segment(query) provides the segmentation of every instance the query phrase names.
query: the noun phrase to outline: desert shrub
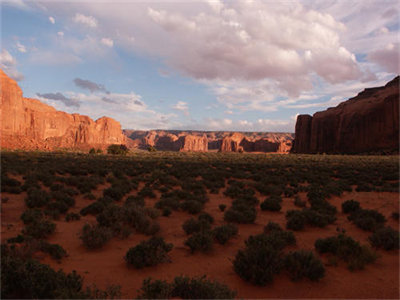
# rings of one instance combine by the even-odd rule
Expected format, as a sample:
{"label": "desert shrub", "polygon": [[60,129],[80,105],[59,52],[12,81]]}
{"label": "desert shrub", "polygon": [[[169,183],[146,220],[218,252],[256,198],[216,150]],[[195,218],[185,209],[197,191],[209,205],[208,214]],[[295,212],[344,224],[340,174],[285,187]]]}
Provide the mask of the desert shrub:
{"label": "desert shrub", "polygon": [[121,299],[121,286],[117,285],[108,285],[105,290],[102,290],[98,288],[95,284],[92,285],[86,288],[85,294],[86,298],[91,299]]}
{"label": "desert shrub", "polygon": [[105,205],[103,202],[97,201],[93,203],[92,203],[85,207],[81,209],[80,214],[84,216],[89,215],[87,214],[96,215],[100,213],[104,210],[105,206]]}
{"label": "desert shrub", "polygon": [[111,186],[103,191],[103,196],[105,197],[109,197],[116,201],[120,201],[124,195],[125,194],[123,190],[119,188]]}
{"label": "desert shrub", "polygon": [[209,214],[205,212],[201,212],[203,213],[199,214],[198,219],[200,221],[204,221],[209,223],[212,224],[214,223],[214,218]]}
{"label": "desert shrub", "polygon": [[347,200],[342,203],[342,212],[345,213],[352,213],[360,209],[360,203],[358,201],[352,200]]}
{"label": "desert shrub", "polygon": [[289,273],[292,280],[295,281],[302,279],[304,277],[308,278],[313,281],[317,281],[325,275],[325,269],[323,264],[320,260],[316,258],[313,252],[304,250],[299,251],[292,252],[285,256],[284,262],[285,268]]}
{"label": "desert shrub", "polygon": [[147,278],[143,280],[143,281],[141,289],[139,291],[138,299],[167,299],[171,297],[171,293],[173,289],[173,285],[168,283],[167,281],[161,280],[154,280],[153,282],[151,278]]}
{"label": "desert shrub", "polygon": [[386,221],[385,217],[382,214],[375,210],[364,209],[360,209],[354,212],[347,218],[351,221],[358,227],[364,230],[369,231],[373,231],[382,226]]}
{"label": "desert shrub", "polygon": [[393,219],[398,221],[399,219],[399,215],[400,217],[399,212],[393,212],[391,215],[391,216]]}
{"label": "desert shrub", "polygon": [[280,196],[272,195],[274,196],[271,196],[262,202],[260,205],[261,210],[276,211],[280,211],[281,209],[281,204],[282,200]]}
{"label": "desert shrub", "polygon": [[38,239],[46,238],[54,232],[57,225],[47,220],[41,220],[39,221],[33,222],[27,225],[23,231],[23,234]]}
{"label": "desert shrub", "polygon": [[42,242],[40,247],[41,251],[42,251],[49,254],[51,257],[57,260],[59,260],[68,255],[67,254],[67,253],[63,247],[57,244],[51,244],[46,242]]}
{"label": "desert shrub", "polygon": [[130,196],[126,198],[125,205],[129,205],[132,204],[142,207],[146,206],[145,205],[145,199],[143,197],[139,196]]}
{"label": "desert shrub", "polygon": [[193,253],[197,251],[206,252],[207,252],[211,251],[213,247],[213,236],[211,232],[212,231],[198,231],[200,232],[196,232],[186,240],[184,244],[190,248],[192,254]]}
{"label": "desert shrub", "polygon": [[213,235],[216,240],[221,244],[226,244],[232,237],[236,236],[238,232],[238,227],[235,225],[231,224],[227,224],[217,227],[216,226],[213,230]]}
{"label": "desert shrub", "polygon": [[95,154],[96,152],[95,148],[91,148],[89,151],[89,154]]}
{"label": "desert shrub", "polygon": [[302,208],[306,206],[306,202],[302,200],[301,200],[300,196],[297,195],[294,200],[294,205],[298,207],[301,207]]}
{"label": "desert shrub", "polygon": [[29,209],[25,211],[24,212],[21,216],[21,220],[22,220],[24,224],[28,224],[41,221],[43,217],[43,214],[41,210],[37,209]]}
{"label": "desert shrub", "polygon": [[307,224],[316,227],[324,227],[331,223],[333,223],[336,219],[336,217],[317,210],[305,208],[301,211],[305,217],[306,221]]}
{"label": "desert shrub", "polygon": [[369,238],[369,240],[372,246],[378,248],[382,248],[386,250],[399,249],[399,231],[394,230],[390,227],[381,227],[376,230]]}
{"label": "desert shrub", "polygon": [[235,272],[243,279],[257,285],[265,285],[272,282],[274,276],[280,272],[282,263],[281,252],[270,245],[263,245],[262,247],[252,246],[248,246],[243,250],[239,250],[235,257],[233,264]]}
{"label": "desert shrub", "polygon": [[165,207],[164,209],[163,207],[162,214],[162,215],[167,217],[171,215],[172,211],[169,207]]}
{"label": "desert shrub", "polygon": [[7,242],[10,243],[23,243],[25,239],[25,237],[21,234],[19,234],[15,237],[14,237],[7,239]]}
{"label": "desert shrub", "polygon": [[183,299],[233,299],[237,293],[229,289],[229,287],[216,281],[208,280],[205,276],[196,278],[190,278],[186,276],[175,277],[173,284],[173,289],[171,295],[173,297],[177,297]]}
{"label": "desert shrub", "polygon": [[339,234],[338,236],[329,237],[324,239],[316,239],[315,246],[316,250],[320,253],[331,253],[342,259],[347,262],[350,270],[363,269],[365,265],[374,261],[377,257],[375,253],[371,249],[366,246],[361,246],[360,243],[354,240],[350,237],[343,234]]}
{"label": "desert shrub", "polygon": [[189,235],[196,232],[205,231],[209,231],[211,227],[210,223],[205,220],[197,220],[193,218],[192,218],[190,219],[189,219],[183,223],[182,228],[185,232],[185,233]]}
{"label": "desert shrub", "polygon": [[125,257],[126,262],[134,267],[139,269],[144,267],[157,265],[157,264],[169,261],[168,252],[172,250],[173,246],[174,245],[165,243],[164,239],[160,237],[153,237],[148,240],[144,241],[134,247],[129,249]]}
{"label": "desert shrub", "polygon": [[45,191],[44,191],[37,189],[33,189],[28,191],[28,194],[26,199],[25,200],[27,207],[32,208],[38,208],[42,207],[46,205],[50,202],[50,198],[49,194]]}
{"label": "desert shrub", "polygon": [[86,298],[85,294],[82,290],[82,285],[83,279],[74,271],[70,273],[65,273],[61,270],[57,272],[49,266],[32,259],[24,259],[18,255],[13,251],[6,247],[2,247],[1,266],[1,299],[7,299],[11,298],[20,299],[52,299],[56,298],[73,299]]}
{"label": "desert shrub", "polygon": [[103,247],[112,236],[112,231],[110,228],[98,226],[99,225],[93,225],[85,224],[82,230],[80,237],[85,247],[89,249],[95,249]]}
{"label": "desert shrub", "polygon": [[245,224],[253,223],[255,221],[257,213],[255,208],[251,206],[249,206],[245,204],[237,203],[239,204],[234,205],[230,208],[224,213],[224,220],[228,222],[244,223]]}
{"label": "desert shrub", "polygon": [[289,210],[288,212],[287,210],[286,217],[287,221],[286,228],[289,229],[299,231],[297,230],[302,230],[305,226],[307,220],[302,211],[298,210]]}
{"label": "desert shrub", "polygon": [[150,186],[145,186],[138,192],[138,196],[141,197],[157,198],[156,197],[156,196],[153,190]]}
{"label": "desert shrub", "polygon": [[293,232],[280,230],[274,230],[266,234],[260,234],[249,237],[245,242],[246,246],[252,247],[256,247],[258,246],[263,247],[267,245],[273,246],[275,249],[281,250],[287,246],[296,244],[296,240]]}
{"label": "desert shrub", "polygon": [[162,280],[154,280],[153,282],[151,278],[144,279],[138,298],[141,299],[166,299],[170,298],[193,299],[232,299],[235,297],[236,293],[227,286],[216,281],[209,280],[204,276],[196,278],[190,278],[186,276],[180,276],[175,278],[172,284]]}
{"label": "desert shrub", "polygon": [[264,233],[267,234],[272,232],[273,231],[281,231],[283,230],[279,224],[274,222],[269,222],[264,228]]}
{"label": "desert shrub", "polygon": [[1,182],[1,190],[2,194],[3,192],[15,194],[20,194],[22,191],[21,184],[18,180],[14,179],[2,174],[0,182]]}
{"label": "desert shrub", "polygon": [[124,216],[124,209],[116,205],[111,204],[105,207],[102,212],[101,212],[97,215],[96,219],[99,225],[102,226],[110,228],[115,232],[119,232],[122,226],[122,222],[124,221],[125,214]]}
{"label": "desert shrub", "polygon": [[194,200],[186,200],[181,203],[180,207],[184,210],[190,213],[191,214],[196,214],[200,212],[203,208],[203,204],[201,202]]}
{"label": "desert shrub", "polygon": [[221,212],[224,212],[226,208],[226,205],[225,204],[221,204],[218,206]]}
{"label": "desert shrub", "polygon": [[107,152],[108,154],[119,155],[126,155],[129,151],[129,149],[124,145],[113,144],[109,146],[108,145]]}
{"label": "desert shrub", "polygon": [[94,200],[97,198],[90,192],[85,194],[84,193],[84,198],[90,200]]}
{"label": "desert shrub", "polygon": [[71,213],[66,214],[65,219],[65,221],[69,222],[71,221],[80,220],[80,215],[76,213],[71,212]]}

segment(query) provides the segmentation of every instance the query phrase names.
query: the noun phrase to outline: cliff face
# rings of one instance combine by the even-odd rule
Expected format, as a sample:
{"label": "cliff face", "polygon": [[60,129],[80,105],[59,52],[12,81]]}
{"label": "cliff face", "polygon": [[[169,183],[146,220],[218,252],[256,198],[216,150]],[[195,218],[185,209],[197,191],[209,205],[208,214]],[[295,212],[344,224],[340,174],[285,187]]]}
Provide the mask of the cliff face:
{"label": "cliff face", "polygon": [[111,118],[103,117],[95,121],[87,116],[76,114],[70,114],[56,110],[52,107],[41,102],[35,99],[23,98],[21,90],[15,81],[11,79],[0,69],[0,81],[1,87],[0,91],[1,109],[1,144],[2,148],[13,149],[54,149],[59,148],[86,149],[92,147],[105,148],[110,144],[126,144],[126,138],[122,133],[120,124]]}
{"label": "cliff face", "polygon": [[397,77],[383,87],[366,89],[355,97],[325,111],[315,113],[312,117],[307,115],[302,115],[298,116],[296,126],[295,141],[292,151],[296,153],[357,153],[381,151],[399,151],[399,77]]}
{"label": "cliff face", "polygon": [[190,151],[201,152],[207,152],[208,150],[208,141],[206,135],[200,136],[188,135],[184,135],[186,136],[181,136],[178,140],[180,143],[180,147],[179,151],[186,152]]}

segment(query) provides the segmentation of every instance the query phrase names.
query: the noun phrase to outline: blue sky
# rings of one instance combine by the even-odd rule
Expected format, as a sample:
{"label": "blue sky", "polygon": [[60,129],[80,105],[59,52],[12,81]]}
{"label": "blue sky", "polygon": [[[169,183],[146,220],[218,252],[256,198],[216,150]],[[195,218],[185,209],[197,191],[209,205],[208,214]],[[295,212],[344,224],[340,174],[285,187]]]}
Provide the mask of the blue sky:
{"label": "blue sky", "polygon": [[83,1],[40,1],[2,0],[1,5],[1,40],[0,67],[10,76],[17,80],[26,97],[38,98],[60,110],[88,115],[95,119],[107,115],[121,122],[123,128],[140,129],[184,129],[262,131],[293,131],[297,114],[312,113],[334,106],[368,87],[382,85],[399,73],[399,7],[397,1],[231,1],[210,0],[180,2],[168,1]]}

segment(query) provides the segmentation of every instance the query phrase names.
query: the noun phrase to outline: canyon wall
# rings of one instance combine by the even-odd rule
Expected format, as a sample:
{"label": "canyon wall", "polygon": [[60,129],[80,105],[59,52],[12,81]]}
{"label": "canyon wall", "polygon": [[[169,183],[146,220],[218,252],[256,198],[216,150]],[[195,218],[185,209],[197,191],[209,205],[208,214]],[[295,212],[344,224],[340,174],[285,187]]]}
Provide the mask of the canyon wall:
{"label": "canyon wall", "polygon": [[21,90],[15,81],[10,78],[0,69],[0,92],[1,114],[0,118],[1,128],[1,147],[7,149],[29,149],[52,150],[61,148],[72,149],[87,149],[94,147],[105,149],[109,144],[125,144],[127,140],[125,135],[123,135],[120,124],[116,121],[107,117],[102,117],[95,121],[87,116],[76,114],[70,114],[60,111],[35,99],[24,98]]}
{"label": "canyon wall", "polygon": [[308,115],[299,115],[297,119],[295,133],[295,138],[292,152],[297,153],[358,153],[379,152],[383,151],[392,152],[398,152],[399,148],[399,75],[383,87],[371,88],[367,88],[356,96],[344,102],[333,108],[330,108],[324,111],[315,113],[312,117]]}

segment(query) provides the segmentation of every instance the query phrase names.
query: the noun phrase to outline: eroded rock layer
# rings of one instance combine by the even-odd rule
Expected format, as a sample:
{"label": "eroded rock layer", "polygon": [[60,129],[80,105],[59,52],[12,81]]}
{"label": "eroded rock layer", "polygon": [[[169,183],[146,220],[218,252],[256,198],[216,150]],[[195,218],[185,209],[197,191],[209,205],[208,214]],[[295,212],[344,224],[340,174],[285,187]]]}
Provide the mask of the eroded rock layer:
{"label": "eroded rock layer", "polygon": [[74,149],[87,149],[91,147],[104,148],[111,144],[126,144],[126,137],[122,132],[119,122],[107,117],[103,117],[95,121],[87,116],[76,114],[70,114],[60,111],[35,99],[24,98],[21,90],[15,81],[10,78],[1,70],[0,71],[1,131],[1,147],[8,149],[43,149],[52,150],[61,148]]}
{"label": "eroded rock layer", "polygon": [[346,101],[341,103],[336,107],[328,109],[324,111],[315,113],[312,117],[308,115],[299,115],[297,119],[294,144],[292,152],[297,153],[358,153],[379,152],[383,151],[388,152],[398,152],[399,148],[399,78],[398,76],[382,87],[372,88],[367,88],[356,96]]}

